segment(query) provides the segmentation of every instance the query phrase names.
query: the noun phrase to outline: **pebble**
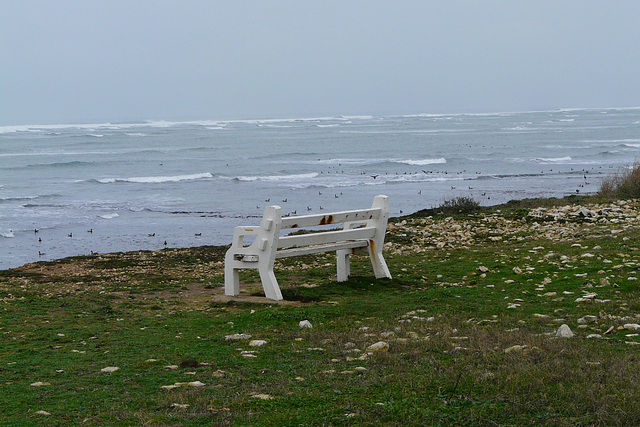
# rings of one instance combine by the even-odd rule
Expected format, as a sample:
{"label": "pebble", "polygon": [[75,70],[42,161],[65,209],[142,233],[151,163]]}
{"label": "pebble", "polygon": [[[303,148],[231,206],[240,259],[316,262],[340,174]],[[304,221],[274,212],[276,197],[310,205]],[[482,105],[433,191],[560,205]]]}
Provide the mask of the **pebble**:
{"label": "pebble", "polygon": [[389,347],[389,343],[382,341],[380,341],[376,343],[371,345],[366,348],[366,351],[370,352],[381,351],[388,351]]}
{"label": "pebble", "polygon": [[565,338],[571,338],[575,335],[574,334],[571,330],[568,325],[564,324],[560,326],[560,327],[556,332],[556,337]]}
{"label": "pebble", "polygon": [[257,394],[250,396],[253,398],[255,398],[263,400],[272,400],[273,398],[271,395],[267,394]]}
{"label": "pebble", "polygon": [[640,332],[640,324],[633,323],[623,324],[624,329],[625,329],[636,332]]}
{"label": "pebble", "polygon": [[101,369],[101,372],[107,373],[111,373],[119,370],[121,368],[117,367],[110,366]]}
{"label": "pebble", "polygon": [[521,352],[528,346],[524,345],[514,345],[510,347],[509,347],[504,350],[504,353],[508,354],[510,353],[517,352]]}
{"label": "pebble", "polygon": [[265,340],[251,340],[248,344],[249,346],[254,347],[259,347],[267,344],[267,341]]}
{"label": "pebble", "polygon": [[32,387],[36,387],[47,386],[51,385],[50,383],[46,382],[42,382],[38,381],[30,384]]}
{"label": "pebble", "polygon": [[34,413],[37,415],[43,415],[47,416],[52,415],[48,412],[43,410],[40,410]]}
{"label": "pebble", "polygon": [[587,315],[578,319],[577,322],[578,324],[582,325],[595,322],[597,321],[597,316],[591,315]]}
{"label": "pebble", "polygon": [[299,327],[304,329],[305,328],[309,328],[309,329],[313,327],[310,321],[306,320],[303,320],[299,322]]}
{"label": "pebble", "polygon": [[225,340],[247,340],[253,337],[251,336],[253,335],[245,334],[235,334],[233,335],[227,335],[225,336]]}
{"label": "pebble", "polygon": [[185,404],[173,403],[172,406],[173,407],[180,409],[186,409],[190,406],[189,404]]}

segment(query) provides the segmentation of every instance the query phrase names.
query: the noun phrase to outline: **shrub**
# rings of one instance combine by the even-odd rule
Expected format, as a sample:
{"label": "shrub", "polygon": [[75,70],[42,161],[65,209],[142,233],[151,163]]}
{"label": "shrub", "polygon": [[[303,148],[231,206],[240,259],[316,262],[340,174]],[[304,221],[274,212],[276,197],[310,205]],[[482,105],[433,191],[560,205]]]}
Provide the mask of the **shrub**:
{"label": "shrub", "polygon": [[440,214],[468,214],[476,212],[480,209],[480,204],[471,197],[460,196],[450,200],[445,200],[440,206],[436,208],[436,212]]}
{"label": "shrub", "polygon": [[599,196],[610,199],[617,199],[640,198],[640,164],[637,160],[632,166],[623,169],[610,176],[603,179],[598,194]]}

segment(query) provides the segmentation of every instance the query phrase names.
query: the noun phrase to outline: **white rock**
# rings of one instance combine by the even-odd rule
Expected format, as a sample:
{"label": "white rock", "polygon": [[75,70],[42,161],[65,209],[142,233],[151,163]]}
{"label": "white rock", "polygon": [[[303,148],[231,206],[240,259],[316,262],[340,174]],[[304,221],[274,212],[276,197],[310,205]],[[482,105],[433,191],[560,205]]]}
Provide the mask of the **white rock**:
{"label": "white rock", "polygon": [[571,330],[568,325],[564,324],[559,327],[556,333],[556,337],[565,338],[570,338],[574,336],[573,332]]}
{"label": "white rock", "polygon": [[233,335],[227,335],[225,336],[225,340],[247,340],[251,338],[252,336],[253,335],[245,334],[235,334]]}
{"label": "white rock", "polygon": [[586,337],[588,339],[600,339],[603,337],[599,334],[591,334]]}
{"label": "white rock", "polygon": [[522,274],[522,270],[518,267],[514,267],[513,270],[514,273],[517,274]]}
{"label": "white rock", "polygon": [[640,325],[638,324],[633,323],[623,324],[624,329],[625,329],[636,332],[640,332]]}
{"label": "white rock", "polygon": [[366,348],[366,351],[370,352],[379,351],[386,351],[390,348],[388,343],[383,341],[380,341],[376,343],[371,345]]}
{"label": "white rock", "polygon": [[528,346],[524,345],[512,345],[514,346],[509,347],[504,350],[504,353],[521,352]]}
{"label": "white rock", "polygon": [[303,320],[299,322],[299,327],[302,328],[311,328],[313,327],[310,321],[306,320]]}
{"label": "white rock", "polygon": [[255,398],[263,400],[272,400],[273,398],[271,395],[267,394],[257,394],[250,396],[253,398]]}
{"label": "white rock", "polygon": [[252,340],[247,344],[252,347],[257,347],[262,346],[267,344],[267,341],[265,340]]}
{"label": "white rock", "polygon": [[114,372],[120,369],[121,368],[117,367],[110,366],[101,369],[101,372],[110,373]]}
{"label": "white rock", "polygon": [[582,317],[577,320],[578,324],[582,325],[595,322],[596,320],[597,322],[597,316],[589,315],[587,315]]}
{"label": "white rock", "polygon": [[185,404],[173,403],[172,406],[173,407],[180,409],[185,409],[189,407],[190,406],[189,404]]}
{"label": "white rock", "polygon": [[161,386],[160,388],[168,390],[170,390],[180,387],[177,385],[163,385],[165,386]]}
{"label": "white rock", "polygon": [[51,385],[50,383],[46,382],[41,382],[39,381],[29,384],[33,387],[38,387]]}
{"label": "white rock", "polygon": [[40,415],[46,415],[44,416],[52,415],[48,412],[43,410],[38,410],[40,411],[35,412],[35,414]]}

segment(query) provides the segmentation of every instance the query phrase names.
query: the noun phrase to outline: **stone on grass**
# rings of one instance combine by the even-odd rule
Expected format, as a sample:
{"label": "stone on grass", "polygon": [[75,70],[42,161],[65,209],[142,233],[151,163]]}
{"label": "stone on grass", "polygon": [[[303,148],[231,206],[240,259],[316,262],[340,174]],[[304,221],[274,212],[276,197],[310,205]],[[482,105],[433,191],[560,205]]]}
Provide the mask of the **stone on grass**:
{"label": "stone on grass", "polygon": [[568,325],[564,324],[559,327],[559,328],[556,332],[556,337],[563,338],[571,338],[575,335],[574,334],[571,330]]}
{"label": "stone on grass", "polygon": [[231,335],[227,335],[225,336],[225,340],[247,340],[251,338],[252,336],[248,334],[235,334]]}
{"label": "stone on grass", "polygon": [[185,409],[189,408],[190,405],[188,404],[184,404],[174,403],[173,402],[172,407],[180,409]]}
{"label": "stone on grass", "polygon": [[267,394],[257,394],[250,396],[253,398],[255,398],[263,400],[272,400],[273,398],[271,395]]}
{"label": "stone on grass", "polygon": [[640,324],[630,323],[623,325],[624,329],[625,329],[636,332],[640,332]]}
{"label": "stone on grass", "polygon": [[600,339],[603,337],[599,334],[591,334],[586,337],[588,339]]}
{"label": "stone on grass", "polygon": [[312,328],[312,325],[310,321],[306,320],[303,320],[299,322],[299,327],[304,329],[305,328]]}
{"label": "stone on grass", "polygon": [[34,413],[37,415],[43,415],[47,416],[52,415],[48,412],[43,410],[40,410]]}
{"label": "stone on grass", "polygon": [[508,354],[511,353],[518,353],[523,351],[523,350],[528,347],[525,345],[514,345],[510,347],[509,347],[504,350],[504,353]]}
{"label": "stone on grass", "polygon": [[213,375],[211,376],[218,378],[226,378],[228,374],[226,371],[222,370],[217,370],[211,374]]}
{"label": "stone on grass", "polygon": [[111,373],[116,371],[120,369],[121,368],[117,367],[110,366],[101,369],[101,372],[107,373]]}
{"label": "stone on grass", "polygon": [[591,315],[587,315],[582,317],[577,320],[578,324],[582,325],[595,322],[597,320],[597,316]]}
{"label": "stone on grass", "polygon": [[389,343],[382,341],[380,341],[376,343],[371,345],[366,348],[366,351],[370,352],[381,351],[388,351],[389,347]]}
{"label": "stone on grass", "polygon": [[52,385],[48,382],[42,382],[38,381],[30,384],[32,387],[36,387],[47,386]]}
{"label": "stone on grass", "polygon": [[252,340],[247,344],[252,347],[257,347],[262,346],[267,344],[267,341],[265,340]]}

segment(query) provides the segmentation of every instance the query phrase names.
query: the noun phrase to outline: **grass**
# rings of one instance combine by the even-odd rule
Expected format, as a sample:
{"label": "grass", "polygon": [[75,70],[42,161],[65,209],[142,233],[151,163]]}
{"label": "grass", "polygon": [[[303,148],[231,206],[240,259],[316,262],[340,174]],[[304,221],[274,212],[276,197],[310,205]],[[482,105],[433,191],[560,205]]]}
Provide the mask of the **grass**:
{"label": "grass", "polygon": [[[276,263],[276,274],[289,305],[217,300],[222,288],[224,247],[209,247],[100,255],[33,264],[0,272],[0,425],[11,425],[455,425],[640,425],[640,338],[623,325],[640,322],[640,295],[636,278],[640,264],[640,202],[586,207],[599,215],[595,218],[570,214],[585,202],[573,199],[562,203],[520,204],[480,210],[470,215],[404,217],[390,222],[385,254],[393,279],[374,280],[367,258],[354,257],[350,281],[335,283],[335,260],[329,255],[290,258]],[[268,344],[253,348],[247,340],[226,340],[232,334],[247,334]],[[554,338],[559,325],[568,324],[576,336],[570,339]],[[382,340],[390,345],[386,351],[366,351],[369,346]],[[244,295],[260,294],[259,285],[243,286]],[[241,283],[257,282],[256,272],[245,272]],[[309,320],[314,328],[300,329],[299,321]],[[101,372],[104,367],[119,367],[114,373]]]}

